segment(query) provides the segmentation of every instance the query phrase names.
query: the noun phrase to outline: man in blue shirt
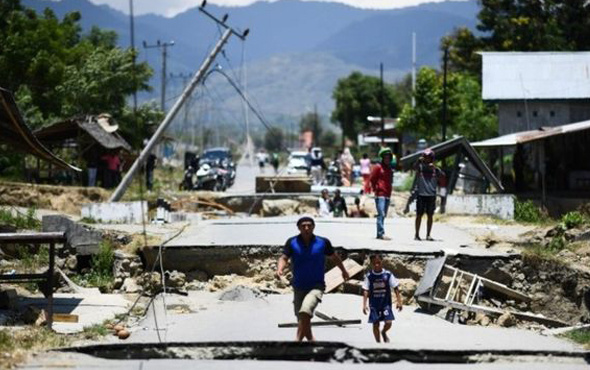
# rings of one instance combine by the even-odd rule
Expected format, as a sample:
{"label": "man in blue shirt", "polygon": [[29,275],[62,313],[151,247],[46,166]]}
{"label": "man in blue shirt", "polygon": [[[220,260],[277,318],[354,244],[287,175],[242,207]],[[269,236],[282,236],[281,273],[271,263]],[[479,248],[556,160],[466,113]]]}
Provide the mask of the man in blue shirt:
{"label": "man in blue shirt", "polygon": [[298,319],[297,340],[302,342],[305,337],[309,342],[314,340],[311,328],[311,320],[315,309],[321,301],[325,287],[324,275],[325,271],[325,256],[329,256],[333,263],[341,269],[343,278],[347,280],[349,276],[340,258],[335,252],[329,239],[314,235],[315,221],[310,217],[303,217],[296,221],[300,234],[288,239],[285,244],[282,255],[279,259],[276,273],[279,278],[283,276],[283,270],[287,264],[291,260],[293,275],[291,284],[294,289],[294,310]]}

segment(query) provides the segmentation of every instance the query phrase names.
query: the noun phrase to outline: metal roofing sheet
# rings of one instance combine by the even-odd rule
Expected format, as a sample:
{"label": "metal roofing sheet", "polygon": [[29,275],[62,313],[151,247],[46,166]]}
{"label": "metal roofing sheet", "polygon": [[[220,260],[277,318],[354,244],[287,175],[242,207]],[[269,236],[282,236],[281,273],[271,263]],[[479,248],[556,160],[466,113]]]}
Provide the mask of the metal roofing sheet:
{"label": "metal roofing sheet", "polygon": [[81,171],[80,169],[69,164],[56,156],[44,146],[39,141],[34,135],[26,124],[18,108],[11,92],[0,87],[0,142],[11,146],[13,149],[31,154],[37,157],[52,163],[60,167],[77,171]]}
{"label": "metal roofing sheet", "polygon": [[472,143],[470,144],[474,147],[490,147],[513,146],[558,135],[590,129],[590,120],[560,126],[550,127],[544,127],[537,130],[524,131],[505,135],[478,142]]}
{"label": "metal roofing sheet", "polygon": [[488,100],[558,99],[590,99],[590,52],[482,52],[482,98]]}

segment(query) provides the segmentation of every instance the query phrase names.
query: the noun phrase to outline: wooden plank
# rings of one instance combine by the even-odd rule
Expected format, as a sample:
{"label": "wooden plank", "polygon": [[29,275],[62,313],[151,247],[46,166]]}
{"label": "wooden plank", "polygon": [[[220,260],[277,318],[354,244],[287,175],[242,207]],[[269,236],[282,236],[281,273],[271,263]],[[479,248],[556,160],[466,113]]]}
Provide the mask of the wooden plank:
{"label": "wooden plank", "polygon": [[484,278],[480,278],[482,285],[486,288],[503,294],[513,299],[526,302],[531,301],[530,297],[524,294],[510,288],[503,284],[495,282],[491,280]]}
{"label": "wooden plank", "polygon": [[[344,283],[341,270],[337,267],[334,267],[325,274],[325,278],[326,286],[325,293],[328,293],[334,290],[342,284]],[[343,264],[350,277],[351,278],[364,270],[362,266],[355,261],[349,258],[344,261],[343,260]]]}
{"label": "wooden plank", "polygon": [[431,298],[427,296],[418,296],[416,299],[423,302],[434,304],[445,307],[449,307],[470,312],[487,314],[495,316],[499,316],[507,312],[511,313],[513,315],[518,319],[525,321],[532,321],[551,327],[564,327],[568,325],[564,322],[558,320],[515,311],[503,310],[495,308],[476,305],[466,305],[461,303],[441,300],[442,299]]}
{"label": "wooden plank", "polygon": [[74,314],[70,314],[54,313],[53,316],[53,322],[61,322],[74,323],[78,323],[79,319],[79,316]]}
{"label": "wooden plank", "polygon": [[[357,319],[358,320],[345,320],[327,321],[315,322],[311,322],[311,326],[319,326],[346,325],[361,324],[361,320]],[[279,323],[278,326],[280,328],[290,328],[297,327],[299,323]]]}

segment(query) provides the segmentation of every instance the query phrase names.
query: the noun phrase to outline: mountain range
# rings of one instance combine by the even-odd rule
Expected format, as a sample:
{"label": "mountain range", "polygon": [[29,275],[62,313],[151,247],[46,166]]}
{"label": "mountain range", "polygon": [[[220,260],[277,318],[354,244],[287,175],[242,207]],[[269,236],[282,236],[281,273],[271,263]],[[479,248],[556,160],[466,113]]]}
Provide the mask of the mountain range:
{"label": "mountain range", "polygon": [[[337,3],[290,0],[280,0],[275,2],[257,2],[245,7],[225,7],[207,5],[206,10],[220,18],[225,14],[229,15],[227,24],[241,31],[249,27],[250,32],[245,42],[233,37],[216,60],[240,86],[247,85],[247,93],[269,119],[287,116],[297,117],[316,106],[321,115],[329,115],[334,105],[331,94],[337,80],[356,70],[369,74],[378,75],[379,63],[384,63],[386,81],[393,82],[411,70],[412,32],[416,33],[417,65],[440,66],[440,39],[457,27],[475,28],[478,5],[474,0],[431,3],[401,9],[385,10],[360,9]],[[218,27],[195,7],[170,18],[151,14],[135,17],[135,34],[136,46],[141,52],[140,60],[149,62],[156,72],[152,81],[154,92],[140,96],[142,100],[151,99],[159,101],[160,92],[161,56],[157,49],[144,49],[141,43],[155,44],[157,40],[176,42],[168,51],[167,71],[171,73],[194,73],[222,32]],[[70,11],[78,11],[82,14],[81,25],[86,30],[95,25],[118,32],[120,45],[125,47],[130,45],[129,16],[103,5],[96,5],[86,0],[23,0],[24,4],[37,10],[50,6],[59,17]],[[220,78],[211,78],[201,95],[197,94],[194,105],[200,104],[197,96],[209,96],[211,105],[222,107],[235,116],[242,113],[243,106],[239,97],[226,81]],[[167,91],[168,107],[181,90],[183,81],[179,79],[169,79]]]}

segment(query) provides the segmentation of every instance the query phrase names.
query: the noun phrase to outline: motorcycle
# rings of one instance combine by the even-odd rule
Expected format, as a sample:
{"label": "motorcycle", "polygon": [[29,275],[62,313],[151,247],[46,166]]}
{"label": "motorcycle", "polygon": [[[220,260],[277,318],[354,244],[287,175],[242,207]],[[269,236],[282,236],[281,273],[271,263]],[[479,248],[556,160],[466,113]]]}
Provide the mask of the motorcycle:
{"label": "motorcycle", "polygon": [[327,170],[326,177],[326,185],[331,186],[342,186],[342,180],[339,166],[337,162],[336,161],[332,161],[329,165]]}
{"label": "motorcycle", "polygon": [[196,183],[195,188],[200,190],[221,191],[226,191],[227,185],[225,178],[227,174],[227,170],[219,167],[214,167],[207,163],[205,163],[197,170],[196,175]]}

